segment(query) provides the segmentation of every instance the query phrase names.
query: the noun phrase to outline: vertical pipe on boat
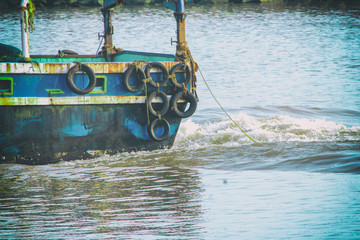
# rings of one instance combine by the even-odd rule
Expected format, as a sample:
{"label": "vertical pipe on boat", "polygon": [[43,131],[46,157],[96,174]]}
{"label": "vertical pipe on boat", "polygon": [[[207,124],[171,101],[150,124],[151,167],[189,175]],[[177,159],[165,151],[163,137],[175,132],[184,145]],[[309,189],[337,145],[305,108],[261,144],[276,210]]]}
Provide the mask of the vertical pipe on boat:
{"label": "vertical pipe on boat", "polygon": [[177,45],[180,46],[186,41],[185,36],[185,18],[186,14],[184,11],[184,0],[177,0],[176,5],[176,12],[174,13],[177,23]]}
{"label": "vertical pipe on boat", "polygon": [[105,42],[102,51],[105,58],[106,58],[108,62],[111,59],[108,59],[113,52],[114,47],[113,44],[112,36],[113,34],[112,15],[113,9],[111,8],[104,8],[103,7],[102,12],[104,19],[104,36]]}
{"label": "vertical pipe on boat", "polygon": [[114,32],[114,29],[112,23],[112,14],[115,6],[122,4],[125,0],[104,0],[103,3],[103,8],[101,9],[104,19],[104,36],[105,42],[102,51],[103,56],[105,57],[107,61],[111,61],[110,56],[114,53],[116,52],[114,47],[113,45],[113,41],[112,36]]}
{"label": "vertical pipe on boat", "polygon": [[27,10],[27,6],[30,0],[22,0],[20,6],[22,11],[21,12],[21,31],[22,45],[22,49],[24,57],[25,59],[30,58],[30,53],[29,34],[29,26],[28,22],[29,14]]}
{"label": "vertical pipe on boat", "polygon": [[185,13],[184,12],[184,0],[178,0],[177,3],[177,12]]}
{"label": "vertical pipe on boat", "polygon": [[176,56],[179,58],[183,58],[183,52],[185,48],[186,50],[187,44],[185,34],[185,20],[187,13],[185,12],[184,1],[185,0],[177,0],[175,6],[176,10],[175,10],[174,14],[177,24],[177,37]]}

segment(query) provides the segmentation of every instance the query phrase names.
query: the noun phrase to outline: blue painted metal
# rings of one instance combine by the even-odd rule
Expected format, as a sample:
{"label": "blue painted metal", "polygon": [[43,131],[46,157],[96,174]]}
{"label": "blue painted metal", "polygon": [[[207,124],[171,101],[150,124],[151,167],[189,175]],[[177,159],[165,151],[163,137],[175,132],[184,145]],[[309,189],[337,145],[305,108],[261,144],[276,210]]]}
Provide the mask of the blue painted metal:
{"label": "blue painted metal", "polygon": [[176,11],[176,7],[175,2],[163,2],[163,5],[169,9],[174,10],[172,11]]}
{"label": "blue painted metal", "polygon": [[179,13],[184,13],[185,10],[183,9],[185,9],[184,4],[184,0],[177,0],[176,3],[177,3],[177,7],[176,11]]}
{"label": "blue painted metal", "polygon": [[184,0],[176,0],[174,1],[169,1],[163,2],[163,5],[168,8],[176,12],[177,13],[184,13],[185,11],[185,7]]}
{"label": "blue painted metal", "polygon": [[172,130],[168,139],[162,142],[156,142],[152,141],[147,133],[147,124],[145,104],[118,104],[120,105],[78,106],[25,106],[20,109],[17,107],[0,107],[0,119],[4,124],[0,125],[0,134],[1,156],[0,162],[15,162],[29,164],[41,164],[74,159],[89,158],[89,151],[103,151],[111,154],[123,151],[130,151],[149,150],[161,148],[168,148],[172,146],[177,131],[181,120],[175,117],[170,113],[164,116],[169,122]]}
{"label": "blue painted metal", "polygon": [[117,0],[102,0],[104,1],[103,6],[104,4],[104,8],[110,8],[114,7],[119,4],[119,1]]}

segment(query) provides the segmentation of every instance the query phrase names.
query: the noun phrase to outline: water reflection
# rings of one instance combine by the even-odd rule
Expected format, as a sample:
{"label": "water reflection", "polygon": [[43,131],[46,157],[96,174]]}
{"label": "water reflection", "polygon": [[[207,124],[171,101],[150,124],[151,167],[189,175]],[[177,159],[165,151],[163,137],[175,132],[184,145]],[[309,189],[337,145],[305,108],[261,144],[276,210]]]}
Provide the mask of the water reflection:
{"label": "water reflection", "polygon": [[37,236],[47,238],[56,233],[57,238],[80,238],[86,234],[87,238],[96,238],[97,234],[101,234],[101,239],[113,236],[124,238],[134,236],[176,236],[177,239],[184,238],[188,239],[197,236],[201,231],[197,225],[201,217],[201,208],[199,200],[201,189],[198,171],[180,167],[140,158],[124,160],[119,157],[118,162],[112,159],[110,164],[106,158],[99,159],[97,163],[87,161],[37,167],[14,165],[2,165],[1,176],[1,213],[2,223],[0,227],[3,231],[2,237],[9,236],[18,238]]}

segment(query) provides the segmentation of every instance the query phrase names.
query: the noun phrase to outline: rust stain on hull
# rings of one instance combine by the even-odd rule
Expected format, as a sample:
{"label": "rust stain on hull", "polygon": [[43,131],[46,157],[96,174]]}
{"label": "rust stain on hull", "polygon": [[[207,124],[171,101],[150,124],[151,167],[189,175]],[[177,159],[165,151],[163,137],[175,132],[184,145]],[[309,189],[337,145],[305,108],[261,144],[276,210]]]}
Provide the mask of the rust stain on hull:
{"label": "rust stain on hull", "polygon": [[[70,68],[78,63],[0,63],[0,74],[4,73],[9,74],[66,74]],[[103,63],[84,63],[93,69],[96,74],[115,73],[121,73],[125,71],[132,63],[113,63],[105,62]],[[177,64],[179,62],[162,62],[170,72],[171,67]]]}

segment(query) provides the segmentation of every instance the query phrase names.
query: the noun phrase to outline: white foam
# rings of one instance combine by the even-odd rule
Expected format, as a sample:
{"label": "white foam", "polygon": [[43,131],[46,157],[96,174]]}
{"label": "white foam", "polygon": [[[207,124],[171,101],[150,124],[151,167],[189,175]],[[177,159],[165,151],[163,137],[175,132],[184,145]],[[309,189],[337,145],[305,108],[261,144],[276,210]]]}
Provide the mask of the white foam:
{"label": "white foam", "polygon": [[[237,124],[248,134],[260,143],[283,142],[302,142],[325,141],[360,141],[360,127],[346,127],[345,125],[319,119],[293,118],[295,117],[281,115],[269,118],[263,118],[257,119],[244,114],[237,114],[232,117]],[[237,127],[232,121],[227,119],[219,121],[202,123],[195,123],[190,120],[185,121],[181,124],[176,143],[184,147],[202,147],[212,145],[219,145],[234,146],[248,144],[252,143]]]}

